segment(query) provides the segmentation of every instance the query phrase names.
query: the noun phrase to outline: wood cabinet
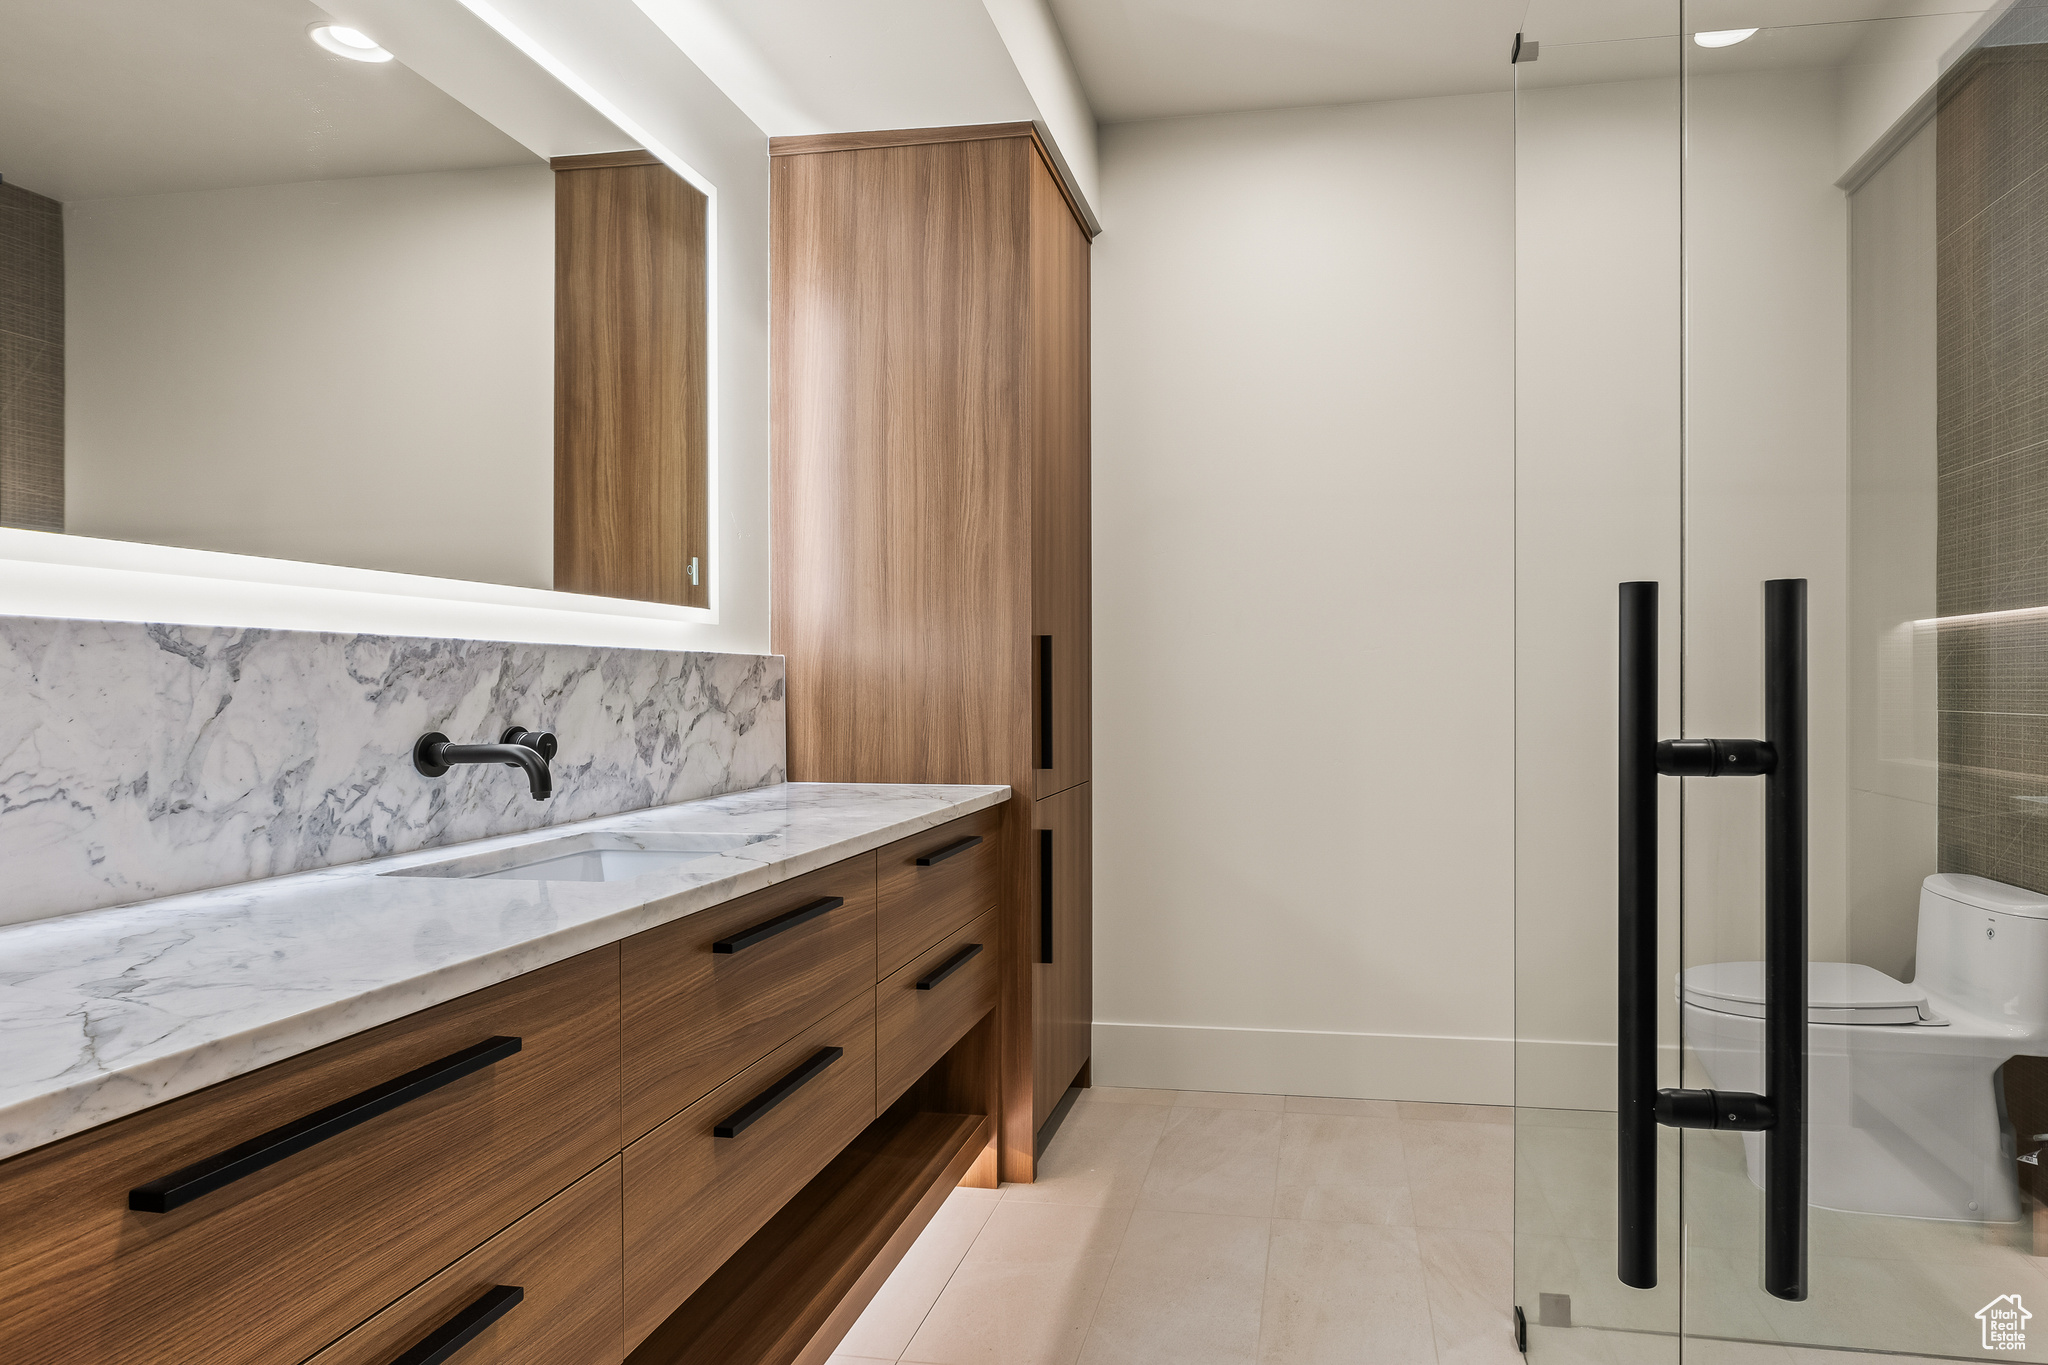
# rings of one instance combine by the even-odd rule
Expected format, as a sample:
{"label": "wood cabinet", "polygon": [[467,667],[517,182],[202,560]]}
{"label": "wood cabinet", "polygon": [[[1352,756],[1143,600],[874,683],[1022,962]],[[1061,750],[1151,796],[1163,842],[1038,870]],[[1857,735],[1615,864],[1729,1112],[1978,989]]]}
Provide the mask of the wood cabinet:
{"label": "wood cabinet", "polygon": [[[1008,783],[1018,794],[995,823],[991,854],[1000,862],[1001,1164],[1005,1179],[1030,1180],[1036,1133],[1087,1059],[1073,1013],[1089,1000],[1087,953],[1072,951],[1038,967],[1037,818],[1032,807],[1086,785],[1089,777],[1088,234],[1029,123],[772,140],[774,648],[788,658],[789,771],[794,780]],[[1073,840],[1062,911],[1077,946],[1089,936],[1087,841]]]}
{"label": "wood cabinet", "polygon": [[[0,1163],[0,1358],[12,1365],[205,1360],[220,1365],[302,1360],[612,1156],[618,1148],[618,948],[603,948]],[[494,1038],[517,1038],[519,1051],[160,1213],[134,1209],[130,1192]]]}
{"label": "wood cabinet", "polygon": [[556,317],[554,586],[558,590],[702,607],[709,605],[707,197],[646,151],[556,157]]}
{"label": "wood cabinet", "polygon": [[855,1000],[774,1051],[630,1147],[625,1152],[626,1339],[629,1349],[639,1344],[876,1116],[873,983]]}
{"label": "wood cabinet", "polygon": [[389,1365],[431,1340],[478,1328],[454,1358],[458,1365],[614,1365],[622,1356],[620,1298],[621,1268],[620,1191],[622,1159],[615,1157],[314,1356],[306,1365]]}
{"label": "wood cabinet", "polygon": [[[629,1352],[643,1364],[785,1365],[825,1359],[950,1189],[985,1159],[996,1109],[993,952],[946,965],[968,942],[992,938],[999,867],[972,854],[989,823],[971,815],[0,1163],[0,1360],[10,1365],[114,1365],[206,1360],[211,1365],[387,1365],[469,1331],[458,1360],[615,1365]],[[886,975],[877,956],[878,869],[884,858],[935,877],[899,871],[888,893],[907,957]]]}
{"label": "wood cabinet", "polygon": [[622,946],[624,1134],[629,1143],[725,1082],[768,1050],[873,984],[876,972],[875,857],[868,853],[635,936]]}

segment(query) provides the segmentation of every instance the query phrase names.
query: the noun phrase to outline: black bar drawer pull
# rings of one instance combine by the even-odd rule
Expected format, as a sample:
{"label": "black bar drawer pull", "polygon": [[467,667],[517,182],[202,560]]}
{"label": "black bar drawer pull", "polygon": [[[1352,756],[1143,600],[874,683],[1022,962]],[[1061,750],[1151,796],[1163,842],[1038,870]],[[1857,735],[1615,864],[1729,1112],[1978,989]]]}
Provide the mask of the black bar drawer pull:
{"label": "black bar drawer pull", "polygon": [[922,991],[932,990],[983,951],[983,944],[976,943],[966,945],[930,974],[915,983],[915,989]]}
{"label": "black bar drawer pull", "polygon": [[833,1046],[821,1049],[800,1066],[783,1077],[767,1090],[714,1127],[714,1136],[722,1138],[735,1137],[799,1090],[844,1055],[844,1048]]}
{"label": "black bar drawer pull", "polygon": [[935,865],[978,846],[984,842],[982,836],[969,836],[961,840],[919,857],[915,861],[916,865],[922,867]]}
{"label": "black bar drawer pull", "polygon": [[135,1212],[165,1213],[520,1052],[522,1039],[499,1035],[365,1091],[130,1191],[129,1208]]}
{"label": "black bar drawer pull", "polygon": [[712,951],[718,954],[733,954],[815,919],[844,905],[844,897],[826,897],[765,921],[728,938],[713,942]]}
{"label": "black bar drawer pull", "polygon": [[472,1301],[447,1322],[394,1361],[391,1365],[441,1365],[450,1360],[466,1345],[523,1300],[523,1287],[499,1285],[489,1289]]}

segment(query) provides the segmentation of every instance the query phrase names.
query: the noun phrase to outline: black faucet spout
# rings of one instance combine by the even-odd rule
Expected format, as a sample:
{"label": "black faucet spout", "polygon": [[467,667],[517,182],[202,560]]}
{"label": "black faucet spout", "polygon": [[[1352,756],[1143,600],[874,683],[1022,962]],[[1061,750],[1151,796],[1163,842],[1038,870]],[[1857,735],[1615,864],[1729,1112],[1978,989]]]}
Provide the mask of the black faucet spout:
{"label": "black faucet spout", "polygon": [[469,764],[501,764],[520,768],[526,774],[531,795],[536,800],[548,800],[553,792],[549,760],[555,750],[554,736],[514,728],[520,740],[493,744],[454,744],[439,732],[429,732],[416,742],[413,753],[415,768],[425,776],[441,777],[453,766]]}

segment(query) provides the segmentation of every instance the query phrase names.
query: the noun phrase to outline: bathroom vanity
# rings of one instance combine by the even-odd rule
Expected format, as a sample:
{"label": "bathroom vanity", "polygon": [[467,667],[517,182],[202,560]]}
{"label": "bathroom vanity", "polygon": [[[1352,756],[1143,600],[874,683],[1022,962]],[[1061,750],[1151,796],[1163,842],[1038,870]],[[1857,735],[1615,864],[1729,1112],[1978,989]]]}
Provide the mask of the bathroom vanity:
{"label": "bathroom vanity", "polygon": [[14,987],[0,1033],[0,1358],[12,1362],[363,1363],[822,1362],[953,1185],[995,1182],[998,828],[1008,787],[790,785],[0,929],[0,955]]}

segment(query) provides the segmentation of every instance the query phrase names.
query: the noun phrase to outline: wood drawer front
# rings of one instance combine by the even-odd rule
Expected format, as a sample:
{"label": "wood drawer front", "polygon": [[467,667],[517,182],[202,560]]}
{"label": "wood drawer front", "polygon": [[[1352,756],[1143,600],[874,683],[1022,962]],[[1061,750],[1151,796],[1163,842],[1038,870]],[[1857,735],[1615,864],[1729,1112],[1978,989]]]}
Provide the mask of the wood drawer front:
{"label": "wood drawer front", "polygon": [[[0,1164],[0,1349],[0,1361],[121,1365],[203,1360],[213,1365],[303,1360],[606,1160],[618,1149],[618,949],[613,945],[494,986]],[[501,1034],[521,1039],[520,1051],[163,1214],[130,1211],[129,1191]]]}
{"label": "wood drawer front", "polygon": [[[889,975],[955,929],[996,904],[1001,856],[998,834],[1003,807],[998,805],[880,848],[877,881],[878,974]],[[979,837],[981,844],[927,866],[918,865],[917,859],[941,853],[967,839]]]}
{"label": "wood drawer front", "polygon": [[[625,940],[622,961],[625,1137],[629,1142],[654,1128],[874,982],[875,866],[873,854],[864,854]],[[714,945],[829,897],[843,899],[844,905],[730,953],[715,952]]]}
{"label": "wood drawer front", "polygon": [[[855,1000],[774,1051],[625,1150],[625,1344],[630,1352],[876,1116],[873,986]],[[734,1137],[717,1137],[715,1127],[775,1090],[778,1084],[829,1046],[843,1048],[843,1055]]]}
{"label": "wood drawer front", "polygon": [[517,1287],[521,1297],[458,1350],[449,1365],[616,1365],[623,1357],[621,1303],[621,1193],[623,1160],[617,1156],[319,1353],[306,1365],[388,1365],[441,1331],[468,1323],[499,1287]]}
{"label": "wood drawer front", "polygon": [[[884,1110],[996,1004],[998,949],[995,911],[982,914],[882,982],[877,991],[877,1073],[878,1107]],[[932,979],[957,958],[964,959],[941,979]],[[967,955],[972,945],[980,945],[980,951]]]}

